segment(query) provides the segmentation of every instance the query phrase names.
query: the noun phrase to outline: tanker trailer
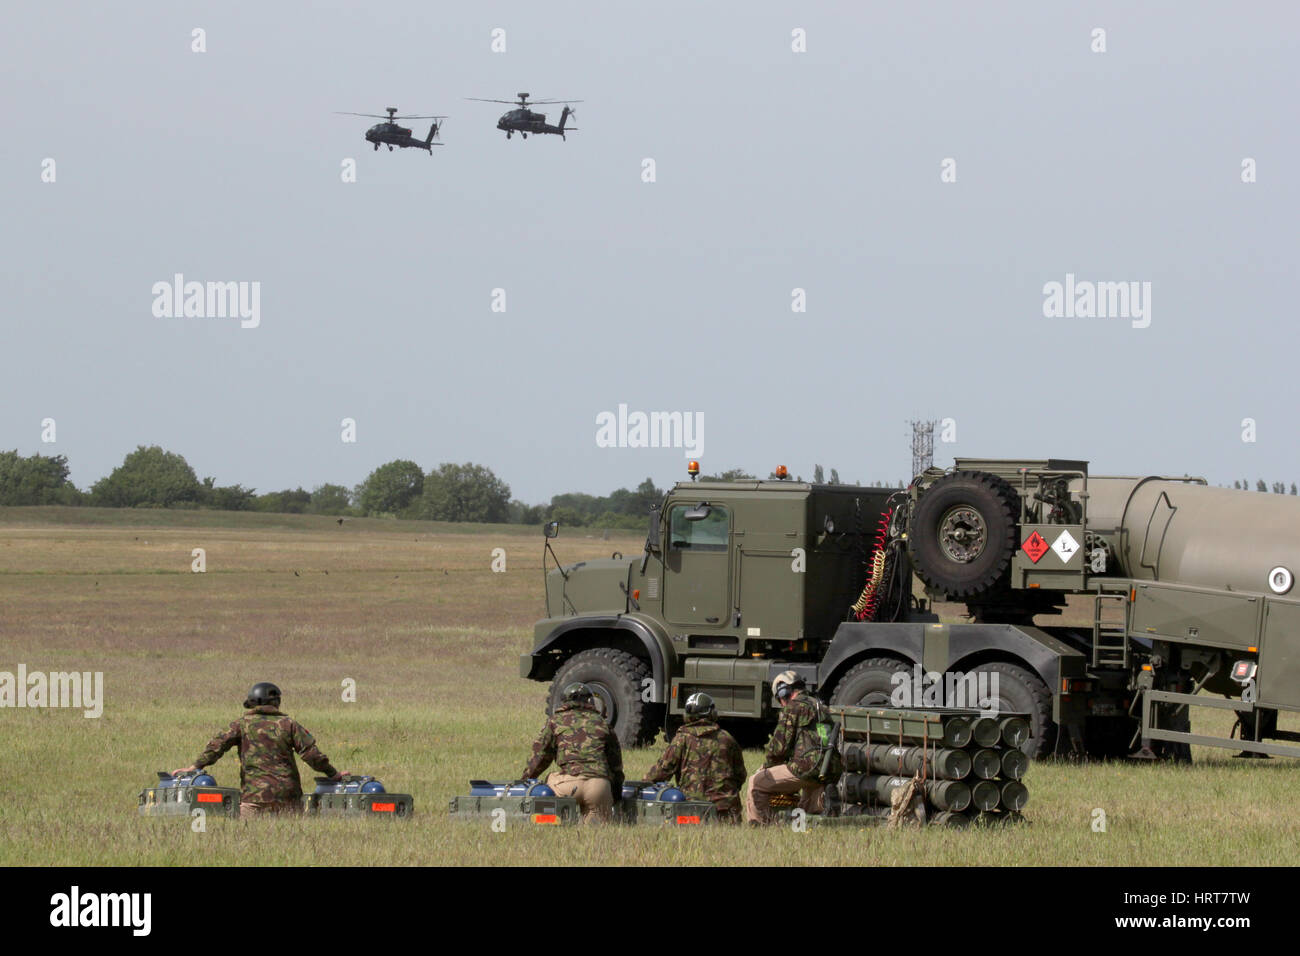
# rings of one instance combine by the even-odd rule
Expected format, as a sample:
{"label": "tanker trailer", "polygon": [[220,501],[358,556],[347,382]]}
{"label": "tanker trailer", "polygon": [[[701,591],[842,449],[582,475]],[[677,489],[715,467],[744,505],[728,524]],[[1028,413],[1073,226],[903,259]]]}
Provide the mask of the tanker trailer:
{"label": "tanker trailer", "polygon": [[[1191,744],[1228,747],[1249,753],[1300,756],[1300,749],[1264,740],[1300,741],[1300,734],[1277,731],[1277,712],[1300,710],[1300,595],[1292,586],[1300,561],[1300,497],[1210,487],[1197,478],[1093,476],[1079,461],[958,459],[950,473],[932,469],[914,481],[903,530],[911,563],[933,598],[964,601],[975,620],[1030,624],[1037,615],[1059,614],[1069,594],[1088,595],[1092,603],[1091,673],[1127,672],[1132,714],[1140,717],[1141,754],[1171,743],[1176,756]],[[1187,715],[1192,706],[1236,711],[1242,740],[1191,734]]]}

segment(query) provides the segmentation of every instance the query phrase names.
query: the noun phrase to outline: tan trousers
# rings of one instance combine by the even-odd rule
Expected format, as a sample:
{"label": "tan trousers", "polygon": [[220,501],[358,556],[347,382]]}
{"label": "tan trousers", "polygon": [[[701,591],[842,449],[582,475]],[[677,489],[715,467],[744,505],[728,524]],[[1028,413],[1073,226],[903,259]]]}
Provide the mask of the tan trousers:
{"label": "tan trousers", "polygon": [[582,812],[582,824],[595,822],[602,823],[611,822],[613,801],[611,782],[606,778],[597,778],[573,776],[558,771],[550,774],[544,782],[560,797],[575,797]]}
{"label": "tan trousers", "polygon": [[760,769],[748,779],[745,798],[745,817],[748,822],[767,824],[772,822],[771,797],[777,794],[800,793],[798,807],[808,813],[821,812],[825,786],[819,783],[802,780],[790,771],[786,764],[768,768]]}

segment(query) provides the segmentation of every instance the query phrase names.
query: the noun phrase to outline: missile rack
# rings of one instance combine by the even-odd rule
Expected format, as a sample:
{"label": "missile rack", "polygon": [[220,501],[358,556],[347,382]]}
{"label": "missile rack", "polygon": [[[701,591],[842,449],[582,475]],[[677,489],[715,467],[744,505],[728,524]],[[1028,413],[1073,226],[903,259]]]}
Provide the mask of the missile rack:
{"label": "missile rack", "polygon": [[999,825],[1021,821],[1030,794],[1023,781],[1030,762],[1022,748],[1032,732],[1029,715],[1001,713],[994,717],[978,710],[943,708],[920,710],[900,710],[832,705],[829,712],[841,727],[839,746],[844,768],[838,783],[827,788],[821,823],[833,820],[882,823],[890,819],[892,800],[910,785],[914,785],[916,816],[927,824],[961,828],[971,825]]}

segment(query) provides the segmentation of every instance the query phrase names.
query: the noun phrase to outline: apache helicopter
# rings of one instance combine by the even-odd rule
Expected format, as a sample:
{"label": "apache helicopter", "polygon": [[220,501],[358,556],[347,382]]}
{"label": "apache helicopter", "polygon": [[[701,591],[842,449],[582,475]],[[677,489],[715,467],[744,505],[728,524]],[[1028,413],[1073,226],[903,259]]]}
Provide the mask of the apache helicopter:
{"label": "apache helicopter", "polygon": [[[431,145],[444,145],[432,142],[439,132],[439,120],[445,119],[445,116],[396,116],[396,108],[386,108],[388,115],[385,122],[372,126],[365,134],[365,139],[374,144],[374,150],[378,150],[381,144],[387,144],[390,152],[396,147],[406,148],[410,147],[424,149],[431,154]],[[397,125],[396,120],[427,119],[436,121],[431,125],[427,138],[423,140],[415,139],[412,135],[412,130]],[[335,115],[364,116],[385,119],[377,114],[366,114],[346,112],[340,112]]]}
{"label": "apache helicopter", "polygon": [[[520,92],[517,101],[479,98],[466,98],[473,101],[503,103],[519,107],[502,115],[498,121],[497,128],[506,132],[507,140],[517,131],[526,140],[528,133],[543,134],[556,134],[565,139],[567,118],[577,113],[569,106],[565,104],[558,126],[547,125],[545,114],[531,111],[528,107],[532,105],[549,105],[583,101],[545,100],[528,103],[528,93]],[[569,127],[566,131],[573,131],[577,128]]]}

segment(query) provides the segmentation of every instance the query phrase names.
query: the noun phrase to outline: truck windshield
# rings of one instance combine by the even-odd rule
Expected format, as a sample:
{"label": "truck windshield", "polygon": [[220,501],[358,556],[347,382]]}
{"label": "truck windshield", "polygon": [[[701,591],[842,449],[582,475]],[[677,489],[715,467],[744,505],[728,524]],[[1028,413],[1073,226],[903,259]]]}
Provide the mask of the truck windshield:
{"label": "truck windshield", "polygon": [[672,508],[670,514],[670,546],[675,549],[689,549],[695,551],[725,551],[728,545],[729,535],[729,510],[722,506],[712,505],[709,516],[699,521],[687,521],[685,515],[694,505],[679,505]]}

